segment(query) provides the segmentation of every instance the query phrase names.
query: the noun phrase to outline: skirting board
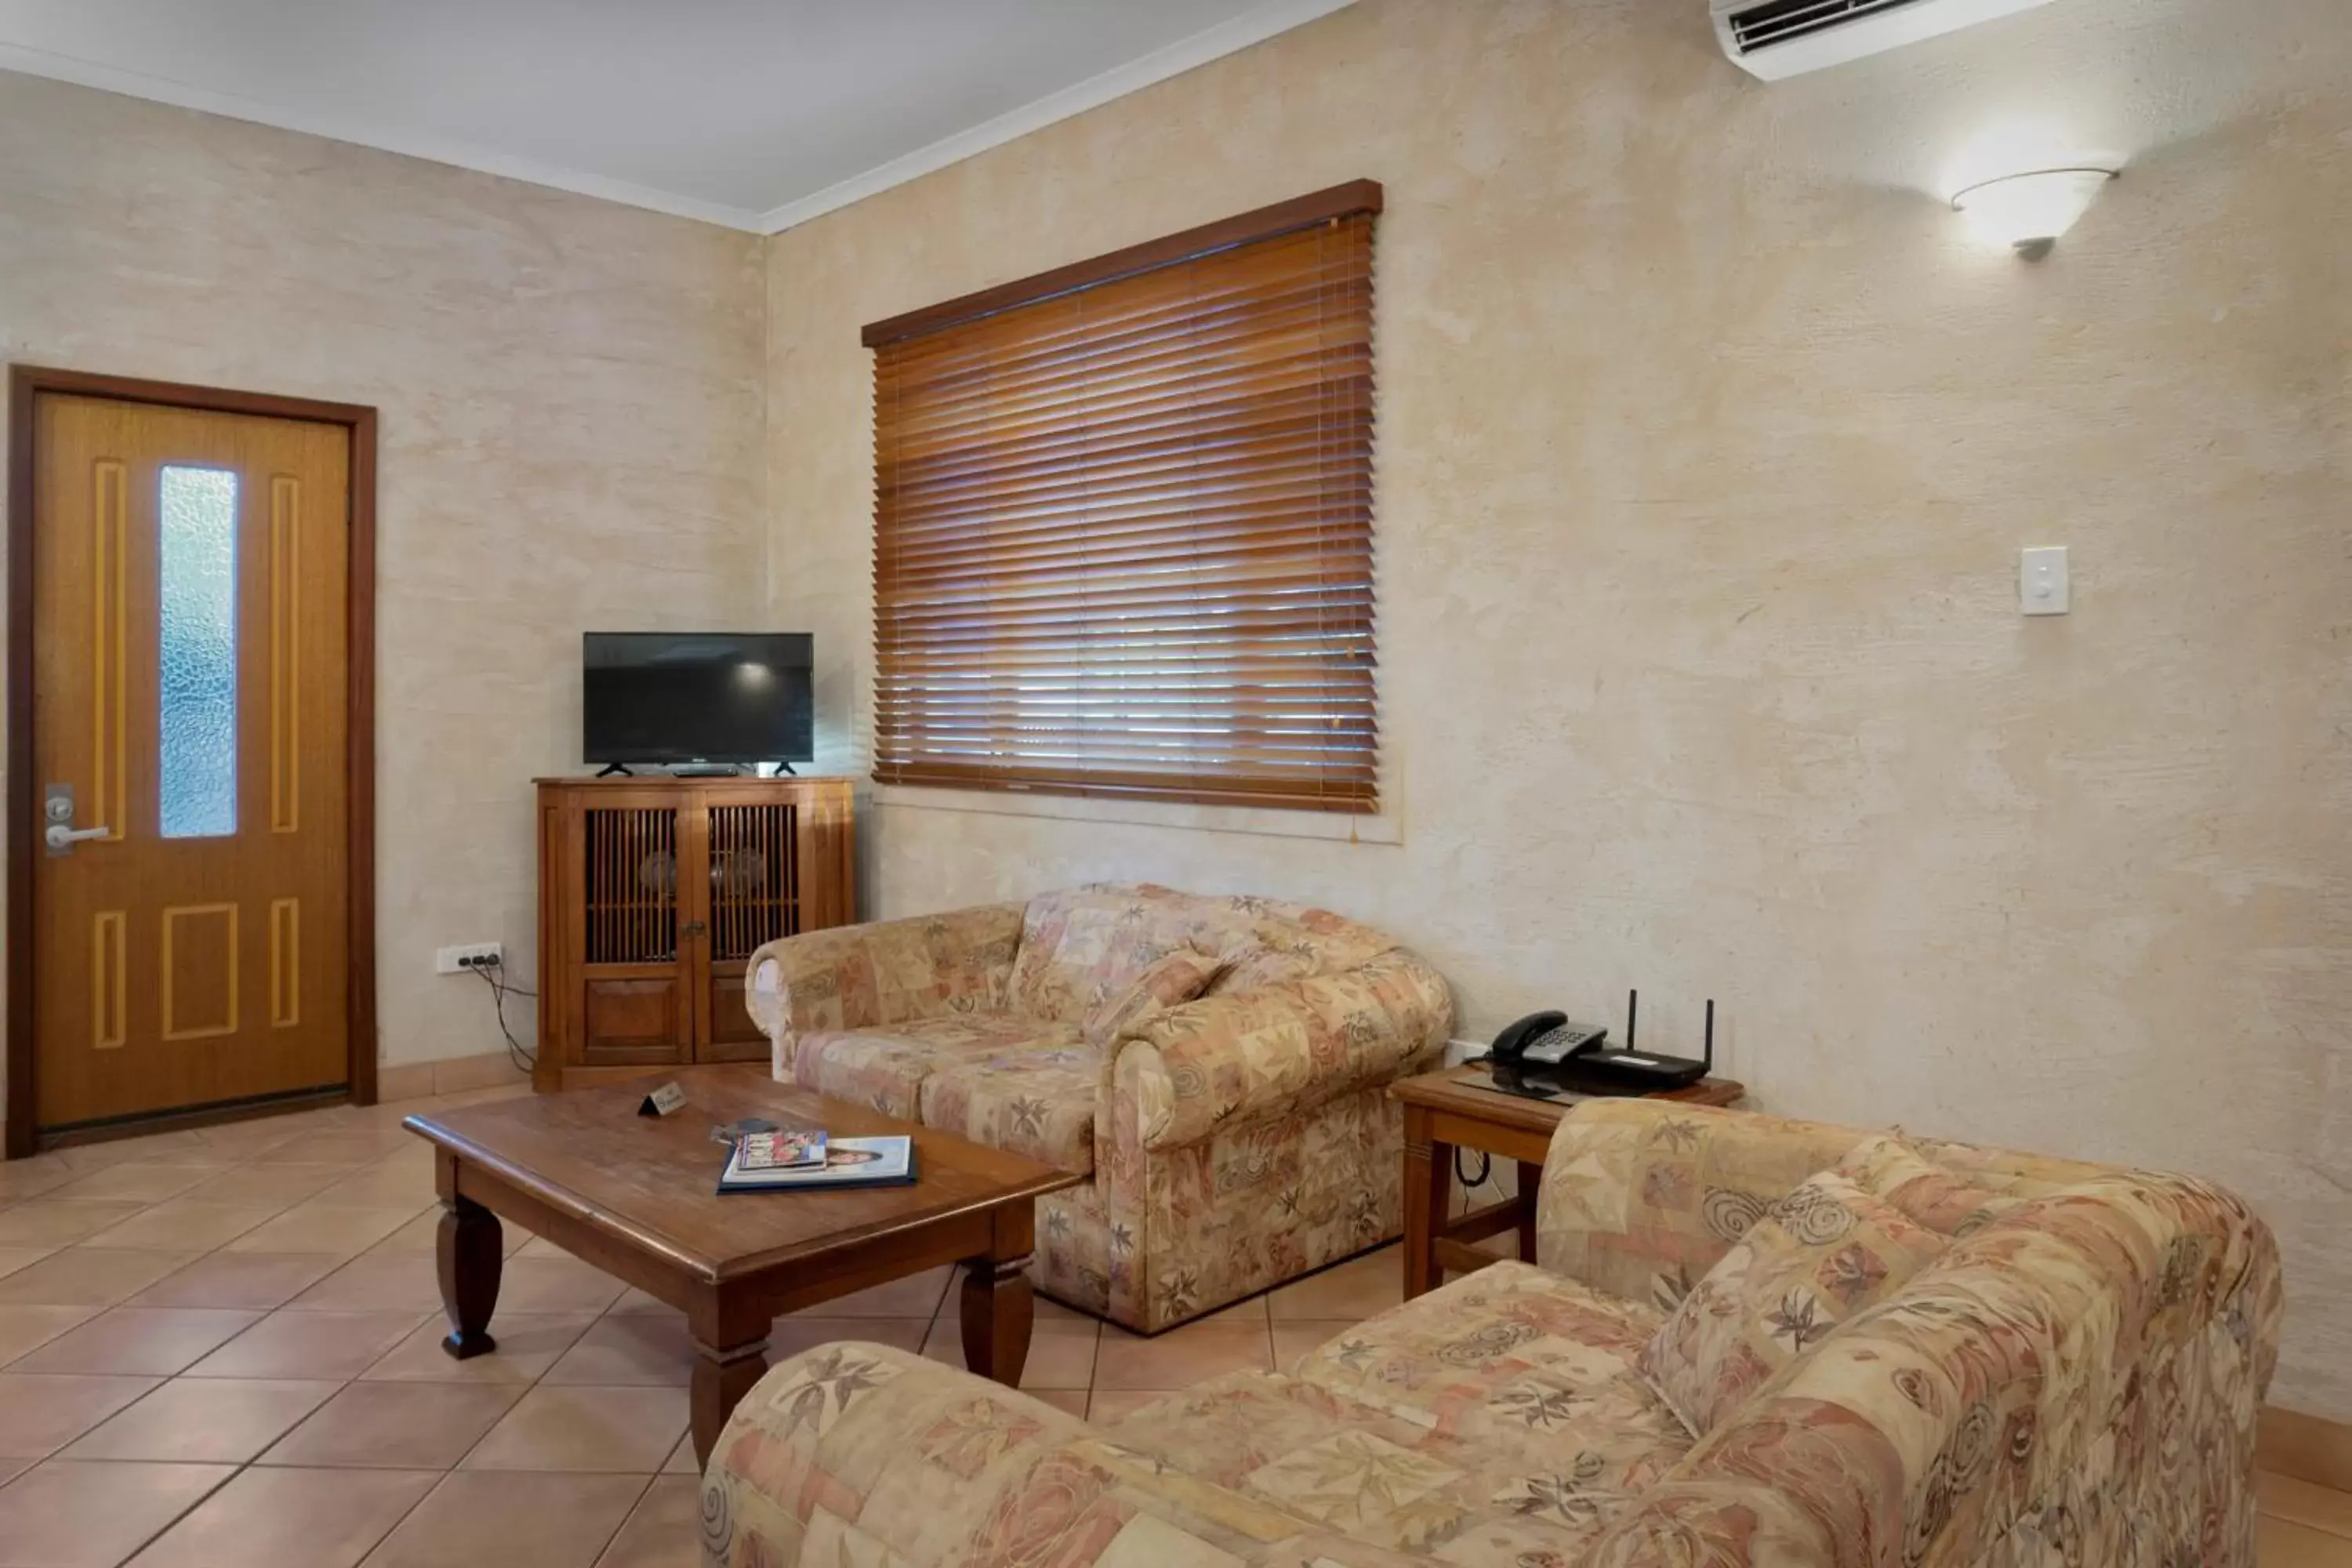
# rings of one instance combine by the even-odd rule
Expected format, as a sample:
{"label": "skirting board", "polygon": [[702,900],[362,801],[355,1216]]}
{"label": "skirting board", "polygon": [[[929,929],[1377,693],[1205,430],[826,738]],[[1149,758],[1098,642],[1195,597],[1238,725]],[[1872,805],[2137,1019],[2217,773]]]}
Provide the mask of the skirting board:
{"label": "skirting board", "polygon": [[484,1055],[380,1067],[378,1074],[378,1101],[388,1102],[458,1093],[528,1081],[528,1075],[516,1068],[505,1055]]}
{"label": "skirting board", "polygon": [[2257,1464],[2265,1471],[2342,1491],[2352,1492],[2352,1426],[2268,1405],[2261,1413],[2257,1446]]}

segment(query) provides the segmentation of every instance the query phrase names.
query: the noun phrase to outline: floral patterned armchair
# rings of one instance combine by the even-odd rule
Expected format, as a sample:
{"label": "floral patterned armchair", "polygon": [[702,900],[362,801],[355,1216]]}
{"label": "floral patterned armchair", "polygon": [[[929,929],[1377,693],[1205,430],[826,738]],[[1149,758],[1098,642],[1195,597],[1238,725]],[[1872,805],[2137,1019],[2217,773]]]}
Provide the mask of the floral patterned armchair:
{"label": "floral patterned armchair", "polygon": [[[1286,1375],[1246,1373],[1210,1382],[1100,1427],[949,1368],[877,1346],[827,1345],[778,1366],[743,1399],[714,1449],[702,1507],[707,1559],[719,1568],[833,1564],[1370,1568],[1431,1561],[1473,1568],[2252,1568],[2254,1416],[2273,1371],[2283,1301],[2276,1249],[2266,1227],[2230,1194],[2189,1178],[2071,1163],[1731,1112],[1624,1100],[1582,1105],[1562,1123],[1544,1171],[1538,1267],[1502,1261],[1404,1305],[1312,1352]],[[1832,1169],[1839,1181],[1954,1231],[1926,1267],[1822,1337],[1805,1338],[1770,1377],[1696,1436],[1643,1371],[1670,1318],[1738,1276],[1770,1226],[1842,1234],[1821,1202],[1790,1207],[1797,1192]]]}
{"label": "floral patterned armchair", "polygon": [[748,1007],[772,1040],[775,1077],[1088,1175],[1087,1183],[1039,1202],[1036,1285],[1059,1300],[1146,1332],[1161,1330],[1393,1237],[1401,1228],[1401,1118],[1383,1092],[1390,1082],[1435,1066],[1454,1022],[1449,990],[1434,970],[1384,935],[1330,912],[1245,897],[1202,897],[1147,885],[1087,887],[1010,904],[811,933],[763,946],[749,964]]}

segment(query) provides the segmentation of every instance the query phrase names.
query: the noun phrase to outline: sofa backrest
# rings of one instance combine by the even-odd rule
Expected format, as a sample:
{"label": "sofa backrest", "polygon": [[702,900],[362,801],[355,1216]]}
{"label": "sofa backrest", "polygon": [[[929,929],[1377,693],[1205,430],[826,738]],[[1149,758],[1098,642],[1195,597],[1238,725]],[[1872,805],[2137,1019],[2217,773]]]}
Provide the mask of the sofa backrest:
{"label": "sofa backrest", "polygon": [[[1543,1267],[1613,1295],[1671,1309],[1723,1257],[1764,1211],[1809,1177],[1835,1164],[1870,1133],[1840,1126],[1646,1099],[1585,1101],[1565,1117],[1549,1147],[1538,1207],[1538,1258]],[[1916,1138],[1912,1144],[1933,1162],[2014,1197],[2027,1198],[2112,1172],[2109,1167]]]}
{"label": "sofa backrest", "polygon": [[1219,969],[1206,994],[1229,994],[1353,969],[1398,946],[1393,939],[1330,911],[1249,896],[1195,895],[1150,884],[1097,884],[1042,895],[1027,904],[1011,984],[1012,1005],[1034,1016],[1078,1022],[1170,952],[1190,951],[1218,959]]}

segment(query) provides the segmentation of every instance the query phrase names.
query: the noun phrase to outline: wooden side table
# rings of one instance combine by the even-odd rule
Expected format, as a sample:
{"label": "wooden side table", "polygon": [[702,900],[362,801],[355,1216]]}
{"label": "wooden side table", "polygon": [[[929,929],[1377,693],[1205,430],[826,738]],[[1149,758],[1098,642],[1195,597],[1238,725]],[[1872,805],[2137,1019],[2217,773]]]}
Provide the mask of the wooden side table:
{"label": "wooden side table", "polygon": [[[1391,1085],[1389,1095],[1404,1105],[1404,1296],[1410,1300],[1436,1287],[1448,1270],[1466,1272],[1494,1262],[1494,1257],[1470,1244],[1517,1228],[1520,1260],[1535,1261],[1537,1202],[1544,1160],[1553,1135],[1570,1106],[1496,1091],[1485,1066],[1468,1066],[1423,1075]],[[1517,1163],[1518,1194],[1448,1220],[1455,1150],[1467,1148]],[[1744,1086],[1735,1080],[1710,1078],[1656,1098],[1710,1106],[1729,1106],[1744,1097]]]}

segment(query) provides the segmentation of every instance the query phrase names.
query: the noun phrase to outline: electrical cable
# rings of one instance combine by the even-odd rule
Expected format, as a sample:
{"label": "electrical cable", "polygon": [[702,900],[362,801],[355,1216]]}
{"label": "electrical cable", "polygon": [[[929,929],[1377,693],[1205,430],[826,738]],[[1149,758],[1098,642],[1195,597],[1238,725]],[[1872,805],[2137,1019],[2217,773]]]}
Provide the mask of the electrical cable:
{"label": "electrical cable", "polygon": [[510,1061],[520,1069],[527,1073],[535,1069],[536,1053],[529,1049],[514,1036],[504,1016],[504,1002],[509,994],[536,1000],[537,994],[533,991],[505,984],[502,975],[502,965],[494,963],[473,966],[472,972],[481,976],[491,989],[499,1028],[508,1047]]}
{"label": "electrical cable", "polygon": [[1464,1168],[1465,1150],[1457,1146],[1453,1152],[1454,1173],[1457,1183],[1465,1192],[1474,1187],[1484,1184],[1491,1176],[1492,1155],[1480,1151],[1478,1174],[1473,1179]]}

